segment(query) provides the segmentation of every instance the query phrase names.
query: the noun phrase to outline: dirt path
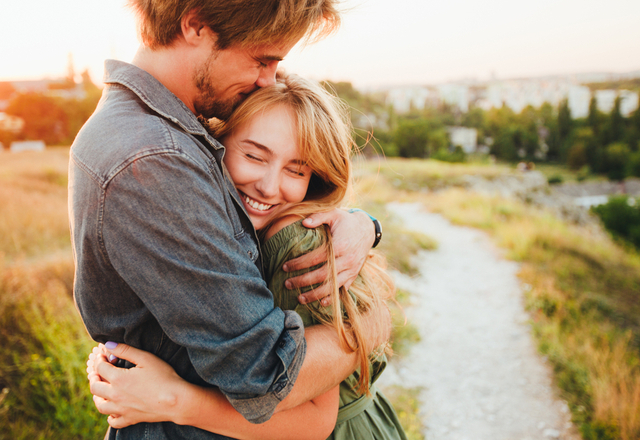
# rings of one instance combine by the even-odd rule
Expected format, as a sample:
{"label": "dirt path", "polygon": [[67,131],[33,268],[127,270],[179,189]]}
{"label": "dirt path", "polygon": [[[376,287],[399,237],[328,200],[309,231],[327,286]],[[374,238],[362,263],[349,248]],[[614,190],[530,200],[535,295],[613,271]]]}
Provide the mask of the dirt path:
{"label": "dirt path", "polygon": [[504,260],[484,232],[468,228],[454,226],[439,215],[426,212],[417,204],[391,204],[388,209],[404,220],[407,228],[423,232],[438,240],[438,250],[421,254],[418,261],[422,276],[416,278],[398,277],[398,287],[411,291],[414,305],[406,311],[411,322],[418,327],[421,338],[408,355],[383,375],[384,383],[394,383],[408,387],[424,387],[420,395],[427,440],[492,440],[577,439],[571,424],[569,410],[565,403],[555,397],[550,378],[550,368],[537,353],[527,324],[528,316],[524,311],[521,285],[517,276],[518,264]]}

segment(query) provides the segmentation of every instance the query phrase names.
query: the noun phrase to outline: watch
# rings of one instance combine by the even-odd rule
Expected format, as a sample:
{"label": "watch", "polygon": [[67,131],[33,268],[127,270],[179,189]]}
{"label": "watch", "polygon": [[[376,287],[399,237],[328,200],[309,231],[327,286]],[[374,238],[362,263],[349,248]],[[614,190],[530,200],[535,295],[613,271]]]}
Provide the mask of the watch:
{"label": "watch", "polygon": [[375,232],[375,237],[374,242],[372,246],[372,248],[376,248],[380,242],[382,237],[381,225],[379,221],[374,217],[370,214],[363,210],[358,208],[353,208],[348,210],[349,213],[359,212],[363,212],[368,215],[374,224]]}

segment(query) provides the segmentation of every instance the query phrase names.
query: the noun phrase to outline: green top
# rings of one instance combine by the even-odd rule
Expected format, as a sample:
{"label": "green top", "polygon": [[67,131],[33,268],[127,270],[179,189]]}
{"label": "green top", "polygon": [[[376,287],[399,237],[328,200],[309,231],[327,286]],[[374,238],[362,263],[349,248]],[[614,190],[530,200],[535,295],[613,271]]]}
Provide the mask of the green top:
{"label": "green top", "polygon": [[[379,390],[373,385],[388,363],[385,355],[372,356],[370,368],[371,396],[360,396],[356,391],[359,378],[359,371],[355,372],[340,384],[340,407],[337,424],[331,439],[406,439],[393,408]],[[265,273],[269,288],[273,292],[275,306],[285,310],[294,310],[300,315],[305,327],[321,323],[311,310],[328,317],[332,316],[332,307],[321,307],[318,301],[307,305],[301,305],[298,301],[299,290],[289,290],[284,287],[285,280],[313,269],[285,273],[282,269],[284,262],[307,253],[323,245],[328,240],[323,228],[309,229],[303,226],[301,220],[284,228],[275,234],[263,244],[263,261]]]}

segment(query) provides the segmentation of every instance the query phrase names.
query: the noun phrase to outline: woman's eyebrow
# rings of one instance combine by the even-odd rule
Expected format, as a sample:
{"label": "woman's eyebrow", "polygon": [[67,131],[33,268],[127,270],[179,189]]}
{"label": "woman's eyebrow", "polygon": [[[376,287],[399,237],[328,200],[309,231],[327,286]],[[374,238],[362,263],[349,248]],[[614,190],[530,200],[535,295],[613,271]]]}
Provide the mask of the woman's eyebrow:
{"label": "woman's eyebrow", "polygon": [[244,139],[243,142],[248,143],[252,145],[270,155],[273,155],[273,151],[269,148],[268,147],[253,140],[249,139]]}

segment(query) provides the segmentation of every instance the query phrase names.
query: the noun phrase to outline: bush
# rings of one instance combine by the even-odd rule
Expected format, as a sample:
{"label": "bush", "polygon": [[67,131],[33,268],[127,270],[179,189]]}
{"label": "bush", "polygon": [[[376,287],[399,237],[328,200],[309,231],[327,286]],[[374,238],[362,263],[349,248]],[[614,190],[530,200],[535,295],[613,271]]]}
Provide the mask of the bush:
{"label": "bush", "polygon": [[408,158],[413,157],[424,158],[427,153],[427,146],[429,139],[428,125],[423,120],[406,120],[401,121],[393,136],[393,140],[397,148],[399,156]]}
{"label": "bush", "polygon": [[33,266],[14,265],[0,272],[0,379],[0,387],[5,395],[0,405],[0,437],[16,439],[44,439],[53,438],[82,439],[101,438],[107,428],[103,418],[94,407],[86,378],[85,363],[89,352],[94,344],[88,336],[73,303],[69,279],[72,279],[73,263],[70,259]]}
{"label": "bush", "polygon": [[563,182],[563,179],[561,175],[557,174],[553,175],[548,178],[548,183],[551,185],[555,184],[559,184]]}
{"label": "bush", "polygon": [[456,146],[452,152],[448,149],[440,149],[431,157],[434,159],[446,162],[457,163],[466,162],[466,154],[460,146]]}
{"label": "bush", "polygon": [[621,238],[631,243],[640,250],[640,205],[635,199],[624,196],[611,197],[607,204],[594,207],[591,210],[599,216],[607,230],[611,232],[614,236]]}
{"label": "bush", "polygon": [[587,158],[586,149],[583,143],[577,143],[572,146],[569,150],[567,160],[568,167],[572,170],[578,170],[584,167],[588,162]]}
{"label": "bush", "polygon": [[640,151],[630,154],[629,160],[627,163],[626,172],[627,176],[640,177]]}

